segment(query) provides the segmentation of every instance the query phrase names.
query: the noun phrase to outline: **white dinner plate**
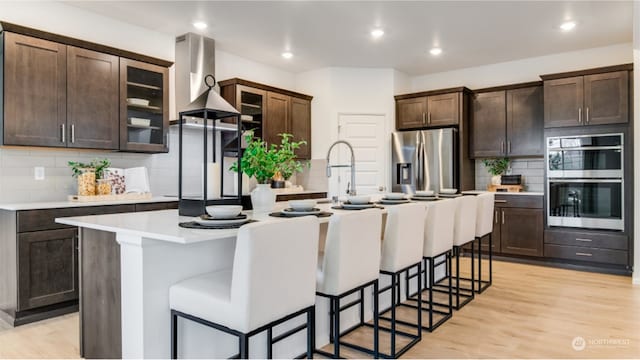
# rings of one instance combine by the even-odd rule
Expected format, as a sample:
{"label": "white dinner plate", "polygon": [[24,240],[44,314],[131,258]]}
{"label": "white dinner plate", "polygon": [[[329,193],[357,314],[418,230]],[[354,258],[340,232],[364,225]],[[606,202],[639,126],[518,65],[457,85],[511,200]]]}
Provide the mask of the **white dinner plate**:
{"label": "white dinner plate", "polygon": [[295,210],[291,208],[287,208],[283,210],[282,209],[282,213],[286,215],[314,215],[318,214],[322,212],[322,210],[318,208],[314,208],[310,210]]}
{"label": "white dinner plate", "polygon": [[200,217],[197,217],[193,219],[193,221],[201,225],[209,226],[216,225],[224,225],[239,224],[248,222],[251,220],[247,217],[234,219],[204,219]]}
{"label": "white dinner plate", "polygon": [[398,204],[409,203],[410,201],[411,200],[405,199],[400,199],[402,200],[396,199],[386,199],[384,198],[380,200],[381,205],[382,204],[386,204],[389,205]]}
{"label": "white dinner plate", "polygon": [[362,204],[354,204],[346,202],[342,203],[342,205],[343,208],[349,210],[363,209],[374,208],[376,205],[374,203]]}

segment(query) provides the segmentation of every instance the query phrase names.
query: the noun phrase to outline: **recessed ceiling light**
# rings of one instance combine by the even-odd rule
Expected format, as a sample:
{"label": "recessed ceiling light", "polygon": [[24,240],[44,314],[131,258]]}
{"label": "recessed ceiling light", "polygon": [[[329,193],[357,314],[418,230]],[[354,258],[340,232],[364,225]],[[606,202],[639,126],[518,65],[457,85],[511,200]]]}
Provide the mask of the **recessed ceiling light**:
{"label": "recessed ceiling light", "polygon": [[569,31],[575,28],[576,26],[576,22],[572,21],[569,21],[565,22],[560,25],[560,29],[563,31]]}
{"label": "recessed ceiling light", "polygon": [[206,28],[207,28],[208,25],[204,22],[198,21],[199,22],[194,22],[193,25],[196,28],[202,30]]}
{"label": "recessed ceiling light", "polygon": [[374,38],[379,38],[383,36],[384,34],[384,30],[379,28],[371,31],[371,36]]}
{"label": "recessed ceiling light", "polygon": [[287,59],[291,59],[293,56],[294,55],[290,52],[284,52],[280,55],[284,58]]}
{"label": "recessed ceiling light", "polygon": [[442,49],[438,47],[435,47],[430,50],[430,54],[436,56],[441,54],[442,53]]}

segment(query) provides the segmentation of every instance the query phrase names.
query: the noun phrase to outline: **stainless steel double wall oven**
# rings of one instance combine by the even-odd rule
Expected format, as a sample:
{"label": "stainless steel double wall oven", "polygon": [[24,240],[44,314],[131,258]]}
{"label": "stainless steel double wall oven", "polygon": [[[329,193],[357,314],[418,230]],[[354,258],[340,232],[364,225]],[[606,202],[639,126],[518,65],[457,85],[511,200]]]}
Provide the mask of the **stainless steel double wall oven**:
{"label": "stainless steel double wall oven", "polygon": [[549,226],[557,226],[616,230],[624,231],[624,133],[607,133],[570,136],[556,136],[547,138],[546,158],[547,170],[547,222]]}

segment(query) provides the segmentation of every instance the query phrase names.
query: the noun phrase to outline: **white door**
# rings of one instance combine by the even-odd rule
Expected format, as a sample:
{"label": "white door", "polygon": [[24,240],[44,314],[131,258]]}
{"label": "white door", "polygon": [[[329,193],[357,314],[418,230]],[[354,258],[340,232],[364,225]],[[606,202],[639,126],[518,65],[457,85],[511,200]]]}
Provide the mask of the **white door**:
{"label": "white door", "polygon": [[[386,114],[346,114],[342,113],[338,115],[339,139],[349,142],[354,149],[356,163],[355,184],[357,193],[362,195],[378,193],[385,190],[387,186],[387,170],[390,138],[386,133],[385,124]],[[331,195],[345,196],[350,179],[350,168],[334,168],[330,183],[330,189]],[[340,143],[335,150],[338,156],[332,156],[332,164],[348,165],[350,161],[350,154],[348,148]]]}

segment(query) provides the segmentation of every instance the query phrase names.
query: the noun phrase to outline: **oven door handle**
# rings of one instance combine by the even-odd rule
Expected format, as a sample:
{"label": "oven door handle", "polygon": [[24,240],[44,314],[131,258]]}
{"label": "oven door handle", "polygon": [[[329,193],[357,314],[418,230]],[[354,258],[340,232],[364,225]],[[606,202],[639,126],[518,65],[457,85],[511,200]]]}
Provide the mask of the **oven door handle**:
{"label": "oven door handle", "polygon": [[593,151],[600,150],[622,150],[622,145],[615,145],[611,146],[604,146],[582,147],[572,147],[552,148],[548,148],[549,150],[564,151],[582,151],[595,150]]}
{"label": "oven door handle", "polygon": [[549,178],[548,181],[550,183],[621,183],[624,181],[621,179],[593,179],[589,178],[577,179],[552,178]]}

